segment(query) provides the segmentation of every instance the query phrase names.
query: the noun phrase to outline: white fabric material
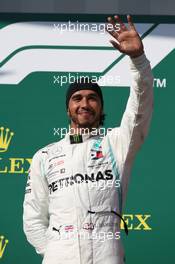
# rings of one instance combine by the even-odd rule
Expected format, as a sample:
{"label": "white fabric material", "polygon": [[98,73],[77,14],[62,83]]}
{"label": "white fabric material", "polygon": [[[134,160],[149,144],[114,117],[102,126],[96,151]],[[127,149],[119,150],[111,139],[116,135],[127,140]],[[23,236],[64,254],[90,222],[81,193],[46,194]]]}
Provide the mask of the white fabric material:
{"label": "white fabric material", "polygon": [[100,137],[100,135],[83,135],[83,143],[70,144],[69,133],[63,139],[40,150],[34,155],[27,184],[24,202],[24,231],[28,240],[36,249],[37,253],[44,255],[43,264],[100,264],[104,263],[109,264],[123,264],[124,253],[120,237],[120,218],[110,211],[121,214],[126,196],[127,189],[132,163],[136,153],[143,142],[148,131],[153,107],[153,88],[152,90],[153,79],[149,63],[144,54],[137,58],[130,60],[130,65],[132,77],[132,84],[126,109],[123,116],[120,127],[116,127],[104,137]]}

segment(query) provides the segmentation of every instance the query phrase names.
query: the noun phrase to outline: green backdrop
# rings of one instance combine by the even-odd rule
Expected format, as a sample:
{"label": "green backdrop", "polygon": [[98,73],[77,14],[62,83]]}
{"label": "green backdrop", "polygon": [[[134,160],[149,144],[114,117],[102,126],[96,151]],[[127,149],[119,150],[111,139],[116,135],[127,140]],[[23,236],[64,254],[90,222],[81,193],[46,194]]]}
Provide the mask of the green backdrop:
{"label": "green backdrop", "polygon": [[[4,127],[4,131],[0,130],[0,199],[1,203],[0,212],[0,263],[6,264],[31,263],[36,264],[41,262],[41,258],[27,242],[22,229],[22,209],[27,173],[33,154],[40,148],[52,142],[59,140],[58,128],[68,126],[65,104],[65,93],[68,83],[60,87],[54,81],[54,76],[60,76],[69,72],[61,70],[44,69],[36,68],[38,61],[34,61],[30,72],[25,75],[16,83],[14,77],[30,64],[32,57],[28,56],[24,61],[20,59],[24,50],[35,53],[41,45],[30,30],[28,36],[34,42],[27,44],[14,25],[21,23],[23,33],[29,21],[33,21],[35,27],[41,32],[45,26],[42,21],[68,21],[72,19],[72,21],[104,22],[105,16],[96,16],[42,15],[17,15],[3,14],[1,23],[0,36],[3,41],[0,44],[0,54],[1,58],[0,71],[0,127]],[[123,239],[127,263],[155,263],[174,263],[174,224],[175,212],[173,195],[175,182],[174,161],[175,109],[174,105],[175,91],[174,87],[175,79],[174,71],[175,49],[169,44],[168,51],[160,51],[160,46],[155,45],[157,38],[160,42],[168,39],[171,43],[175,43],[174,33],[172,27],[174,22],[172,17],[149,17],[135,16],[134,19],[139,25],[149,23],[148,29],[142,29],[142,36],[146,42],[151,34],[152,45],[146,47],[147,51],[151,50],[157,59],[153,68],[154,80],[154,96],[155,100],[153,117],[148,137],[137,155],[132,171],[124,214],[125,219],[128,223],[129,229],[128,238],[123,233]],[[102,87],[105,100],[105,111],[106,115],[105,128],[119,126],[123,111],[124,111],[129,93],[129,85],[122,84],[122,79],[117,88],[109,85]],[[59,42],[48,45],[46,34],[43,39],[42,50],[55,50],[55,57],[59,48]],[[94,71],[85,71],[80,73],[99,76],[105,69]],[[160,31],[162,36],[153,31],[161,25],[164,31]],[[74,52],[77,47],[72,41],[70,49]],[[111,48],[100,47],[101,50],[113,52]],[[118,62],[111,64],[111,68],[124,58],[118,56]],[[75,75],[81,71],[76,69],[71,72]],[[87,63],[96,64],[95,56],[93,61]],[[11,129],[7,134],[6,128]],[[153,57],[148,57],[151,62]],[[75,61],[69,61],[74,65]],[[149,31],[153,25],[154,29]],[[93,46],[94,51],[98,49]],[[14,135],[10,136],[11,131]]]}

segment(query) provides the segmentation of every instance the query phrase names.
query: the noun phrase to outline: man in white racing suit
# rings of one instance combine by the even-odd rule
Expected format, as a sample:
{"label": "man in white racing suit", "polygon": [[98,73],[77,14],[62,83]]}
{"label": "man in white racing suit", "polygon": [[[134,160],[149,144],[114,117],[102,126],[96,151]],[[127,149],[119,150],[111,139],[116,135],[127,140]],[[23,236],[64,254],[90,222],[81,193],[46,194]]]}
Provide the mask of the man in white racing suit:
{"label": "man in white racing suit", "polygon": [[[123,53],[129,55],[132,82],[130,94],[120,127],[114,128],[105,135],[101,135],[100,126],[103,113],[103,98],[100,87],[93,83],[74,83],[67,92],[66,103],[71,123],[71,129],[77,133],[67,133],[65,137],[58,142],[47,146],[37,152],[33,158],[27,183],[24,204],[24,231],[28,240],[35,248],[38,253],[43,255],[43,264],[124,264],[124,252],[120,237],[120,224],[123,220],[121,216],[127,190],[130,172],[135,155],[140,146],[143,142],[147,133],[151,117],[153,105],[153,79],[149,62],[145,56],[142,42],[129,16],[127,16],[129,27],[125,26],[117,15],[113,18],[108,18],[108,22],[113,26],[113,30],[109,32],[115,40],[110,40],[114,47]],[[120,24],[120,31],[115,30],[116,22]],[[124,223],[126,234],[128,228]]]}

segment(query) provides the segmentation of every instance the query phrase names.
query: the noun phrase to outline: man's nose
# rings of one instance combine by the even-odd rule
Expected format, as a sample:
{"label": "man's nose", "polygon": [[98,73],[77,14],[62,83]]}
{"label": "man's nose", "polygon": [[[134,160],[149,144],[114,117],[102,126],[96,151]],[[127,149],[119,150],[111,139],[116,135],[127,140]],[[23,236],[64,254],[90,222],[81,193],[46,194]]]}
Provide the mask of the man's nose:
{"label": "man's nose", "polygon": [[89,105],[88,100],[86,97],[83,97],[81,101],[81,107],[87,107]]}

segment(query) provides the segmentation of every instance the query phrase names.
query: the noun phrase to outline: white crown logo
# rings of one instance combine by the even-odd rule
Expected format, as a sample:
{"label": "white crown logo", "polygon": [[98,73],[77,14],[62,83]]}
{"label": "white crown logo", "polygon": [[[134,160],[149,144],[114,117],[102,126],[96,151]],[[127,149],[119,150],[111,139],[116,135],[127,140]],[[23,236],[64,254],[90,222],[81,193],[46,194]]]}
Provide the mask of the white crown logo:
{"label": "white crown logo", "polygon": [[6,239],[4,239],[4,236],[0,236],[0,258],[2,258],[3,254],[7,244],[9,241]]}
{"label": "white crown logo", "polygon": [[13,135],[14,135],[14,133],[9,131],[11,130],[8,128],[4,129],[4,127],[0,127],[0,152],[4,152],[7,151],[8,148]]}

